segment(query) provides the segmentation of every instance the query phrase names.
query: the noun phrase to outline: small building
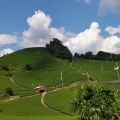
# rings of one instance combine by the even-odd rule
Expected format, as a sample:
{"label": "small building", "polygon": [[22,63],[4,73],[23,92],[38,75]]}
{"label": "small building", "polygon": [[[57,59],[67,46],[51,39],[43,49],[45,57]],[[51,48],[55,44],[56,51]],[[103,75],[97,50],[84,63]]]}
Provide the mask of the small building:
{"label": "small building", "polygon": [[119,66],[115,66],[114,69],[114,70],[118,70],[120,67]]}
{"label": "small building", "polygon": [[45,92],[45,87],[43,86],[39,86],[35,88],[34,87],[34,92],[38,93],[42,93]]}

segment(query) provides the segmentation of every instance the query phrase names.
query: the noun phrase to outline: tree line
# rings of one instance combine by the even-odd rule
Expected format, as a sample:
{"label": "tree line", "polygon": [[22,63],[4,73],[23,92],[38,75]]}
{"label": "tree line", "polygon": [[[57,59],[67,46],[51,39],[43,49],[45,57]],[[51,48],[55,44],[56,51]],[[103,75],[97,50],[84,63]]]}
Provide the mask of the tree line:
{"label": "tree line", "polygon": [[100,51],[95,55],[90,51],[88,52],[87,52],[84,54],[75,53],[74,56],[76,58],[88,59],[95,60],[101,60],[114,61],[120,61],[120,54],[116,54],[102,51]]}

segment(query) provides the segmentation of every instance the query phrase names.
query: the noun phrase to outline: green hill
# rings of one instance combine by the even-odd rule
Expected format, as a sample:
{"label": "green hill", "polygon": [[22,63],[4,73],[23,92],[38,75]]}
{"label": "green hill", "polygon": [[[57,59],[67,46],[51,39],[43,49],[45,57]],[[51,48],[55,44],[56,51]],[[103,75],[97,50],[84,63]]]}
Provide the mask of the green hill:
{"label": "green hill", "polygon": [[[86,79],[87,78],[69,66],[70,62],[69,62],[66,60],[62,60],[55,58],[52,57],[45,48],[37,47],[39,48],[28,48],[21,50],[17,51],[13,53],[0,58],[1,72],[2,73],[1,76],[2,77],[4,76],[5,79],[9,80],[11,75],[14,75],[14,82],[18,84],[20,86],[27,89],[28,90],[32,90],[33,88],[34,87],[42,85],[46,87],[47,90],[52,89],[53,89],[58,86],[59,87],[61,87],[61,83],[60,76],[62,70],[63,75],[64,85],[68,85],[73,82]],[[32,70],[28,71],[25,70],[25,68],[26,64],[30,64],[32,68]],[[9,70],[8,71],[2,70],[2,67],[4,66],[8,67]],[[18,90],[16,88],[9,84],[13,89],[14,91]],[[7,87],[9,85],[4,85]],[[0,80],[1,82],[2,80],[2,79]],[[5,87],[3,88],[4,90],[5,88]],[[10,73],[10,77],[9,75]],[[9,76],[6,76],[7,75]]]}
{"label": "green hill", "polygon": [[[73,96],[74,91],[79,87],[79,84],[83,84],[91,82],[88,79],[88,75],[89,73],[89,78],[92,78],[92,81],[96,81],[101,84],[105,83],[105,86],[118,89],[120,85],[119,81],[113,84],[112,82],[113,82],[119,79],[118,78],[119,69],[118,72],[114,70],[115,62],[95,60],[79,59],[73,59],[73,62],[71,63],[67,60],[62,60],[51,56],[46,49],[46,48],[39,47],[37,48],[28,48],[14,52],[14,53],[4,56],[0,58],[0,102],[2,98],[1,96],[6,93],[6,88],[10,87],[13,91],[14,95],[20,95],[21,97],[20,99],[12,101],[0,103],[0,116],[4,119],[9,119],[13,120],[13,118],[16,120],[28,120],[37,119],[50,120],[59,119],[57,120],[66,119],[75,120],[78,118],[75,116],[70,116],[62,115],[53,111],[52,111],[41,104],[40,99],[41,99],[41,95],[31,96],[35,94],[37,94],[33,92],[33,88],[37,86],[45,86],[47,92],[48,92],[45,97],[45,103],[52,108],[56,110],[60,111],[64,113],[71,114],[69,109],[69,105]],[[30,70],[25,70],[26,64],[30,64],[32,69]],[[61,74],[62,72],[63,84],[64,82],[63,87],[67,86],[71,86],[64,89],[62,87]],[[58,88],[62,88],[58,91],[56,91],[52,92],[51,90],[57,89]],[[9,68],[7,69],[2,69],[4,68]],[[118,65],[120,64],[118,61]]]}

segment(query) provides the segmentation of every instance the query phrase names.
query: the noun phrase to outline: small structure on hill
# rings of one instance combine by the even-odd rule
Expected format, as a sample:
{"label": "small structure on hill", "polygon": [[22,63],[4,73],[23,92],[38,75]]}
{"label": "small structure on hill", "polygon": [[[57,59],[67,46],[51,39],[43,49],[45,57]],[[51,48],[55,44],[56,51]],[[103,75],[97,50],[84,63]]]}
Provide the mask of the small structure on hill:
{"label": "small structure on hill", "polygon": [[39,86],[35,88],[34,87],[34,92],[41,93],[45,92],[45,87],[43,86]]}
{"label": "small structure on hill", "polygon": [[120,67],[119,66],[115,66],[114,69],[114,70],[118,70]]}

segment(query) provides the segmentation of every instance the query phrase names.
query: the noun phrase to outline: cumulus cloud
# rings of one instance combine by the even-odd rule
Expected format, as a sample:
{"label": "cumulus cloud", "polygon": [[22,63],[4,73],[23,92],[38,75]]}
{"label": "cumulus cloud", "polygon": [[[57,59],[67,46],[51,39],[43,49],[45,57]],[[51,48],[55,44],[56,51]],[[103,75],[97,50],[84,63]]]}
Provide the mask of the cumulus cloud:
{"label": "cumulus cloud", "polygon": [[29,29],[24,31],[23,33],[22,40],[20,44],[20,45],[24,47],[28,47],[41,46],[41,47],[45,46],[46,43],[50,41],[50,39],[52,39],[54,37],[60,39],[67,39],[64,35],[65,30],[64,29],[62,26],[60,29],[58,29],[51,27],[51,19],[49,15],[44,15],[46,14],[41,11],[36,11],[34,15],[33,16],[28,18],[27,20],[28,26],[29,24]]}
{"label": "cumulus cloud", "polygon": [[7,44],[17,43],[17,39],[19,39],[15,36],[6,34],[0,34],[0,46]]}
{"label": "cumulus cloud", "polygon": [[9,54],[15,51],[9,48],[6,49],[0,51],[0,57],[2,57],[4,55]]}
{"label": "cumulus cloud", "polygon": [[120,46],[119,48],[120,44],[120,37],[114,36],[110,36],[108,37],[103,40],[102,47],[101,49],[104,51],[112,53],[120,53]]}
{"label": "cumulus cloud", "polygon": [[80,53],[84,53],[90,51],[94,53],[95,55],[98,51],[102,51],[101,50],[106,52],[119,53],[120,49],[120,38],[116,36],[114,36],[112,35],[119,32],[119,26],[116,31],[112,26],[110,31],[110,27],[108,27],[105,30],[109,32],[110,34],[111,35],[105,38],[100,35],[101,31],[100,27],[99,29],[99,24],[96,22],[92,22],[89,28],[77,34],[75,34],[71,32],[66,32],[65,28],[63,27],[59,28],[59,29],[51,27],[51,23],[52,21],[50,17],[41,11],[36,11],[35,14],[27,19],[27,22],[29,26],[28,30],[26,30],[23,32],[22,39],[20,43],[21,46],[26,47],[37,47],[41,46],[44,47],[46,43],[49,43],[52,38],[57,38],[63,42],[63,44],[67,46],[73,54],[76,52]]}
{"label": "cumulus cloud", "polygon": [[111,52],[112,53],[120,53],[119,50],[120,52],[120,37],[114,36],[110,36],[105,38],[100,35],[101,29],[100,29],[98,24],[97,22],[93,22],[92,24],[91,22],[90,28],[78,34],[77,36],[70,39],[64,44],[70,48],[73,54],[76,52],[80,53],[84,53],[90,51],[94,53],[95,54],[99,51]]}
{"label": "cumulus cloud", "polygon": [[77,36],[70,39],[68,39],[70,40],[66,42],[65,45],[69,47],[73,53],[77,52],[80,53],[84,53],[88,51],[91,51],[95,53],[100,50],[100,49],[102,45],[102,42],[103,38],[98,34],[102,31],[99,29],[99,26],[97,22],[93,22],[90,26],[90,28],[85,30],[85,31],[78,34]]}
{"label": "cumulus cloud", "polygon": [[109,26],[104,30],[106,31],[111,35],[113,35],[117,33],[120,33],[120,24],[117,28],[110,26]]}
{"label": "cumulus cloud", "polygon": [[99,15],[105,15],[110,12],[116,14],[120,14],[120,0],[101,0],[99,8]]}

